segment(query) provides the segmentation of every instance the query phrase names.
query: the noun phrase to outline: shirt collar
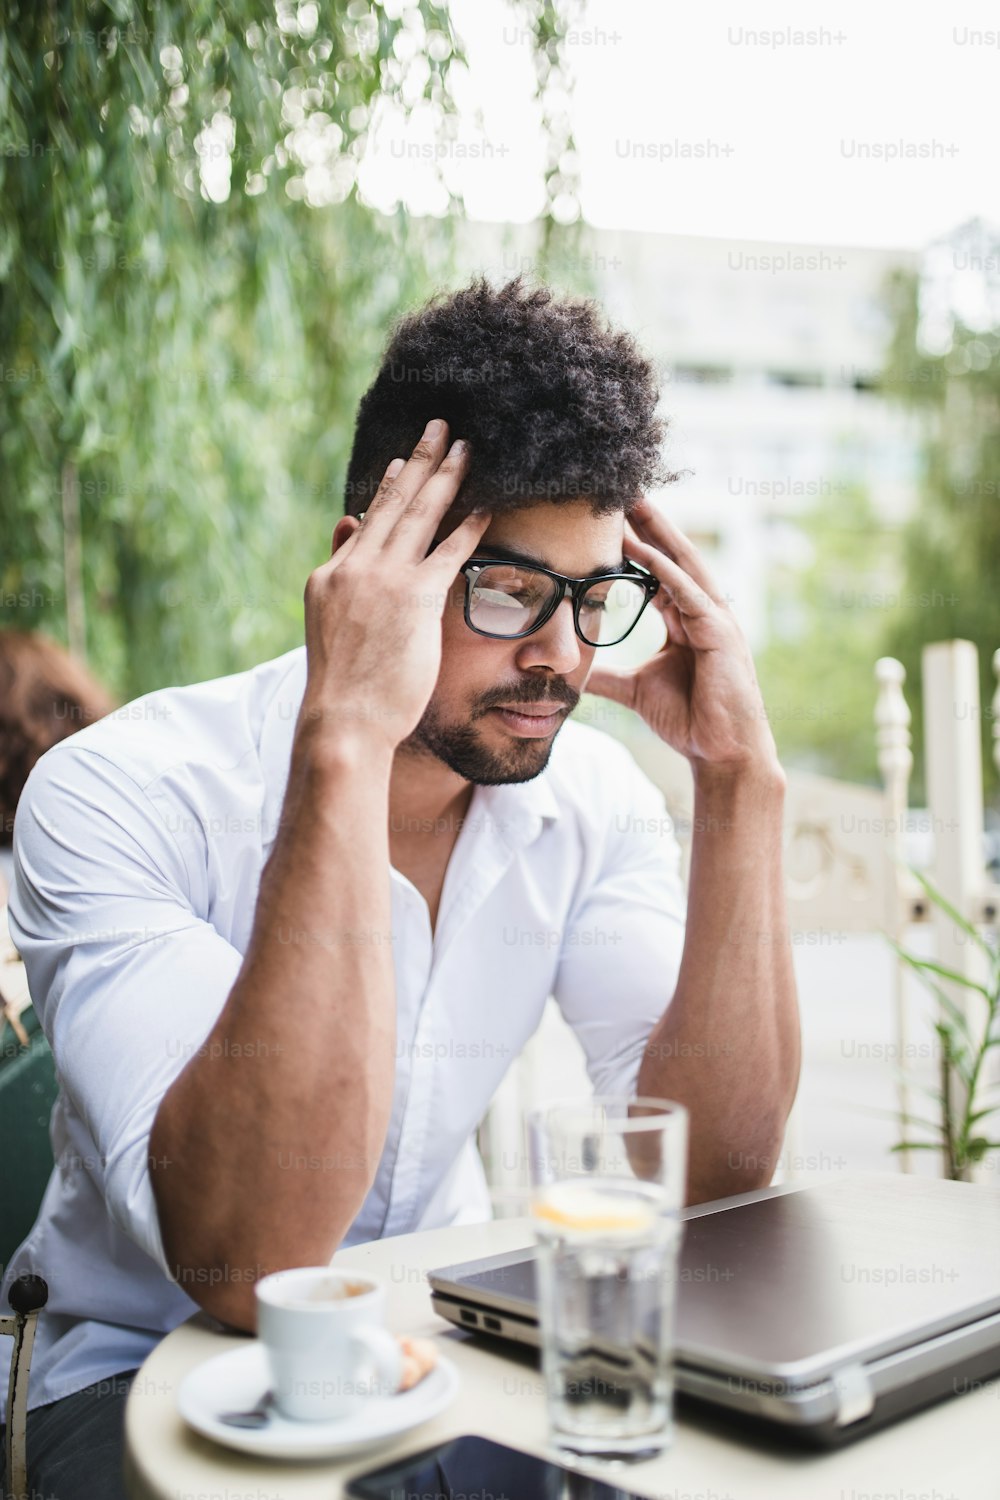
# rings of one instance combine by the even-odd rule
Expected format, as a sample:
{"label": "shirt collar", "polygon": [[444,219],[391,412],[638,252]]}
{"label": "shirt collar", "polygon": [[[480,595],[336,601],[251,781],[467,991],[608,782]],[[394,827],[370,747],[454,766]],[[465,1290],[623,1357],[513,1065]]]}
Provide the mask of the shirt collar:
{"label": "shirt collar", "polygon": [[539,834],[544,820],[559,818],[560,808],[547,769],[528,782],[476,787],[468,815],[474,827],[477,819],[482,821],[484,832],[495,831],[510,844],[525,844]]}
{"label": "shirt collar", "polygon": [[[287,783],[293,738],[306,683],[306,652],[303,646],[286,658],[288,665],[264,710],[259,746],[260,761],[264,784],[262,835],[264,850],[269,850],[277,834]],[[471,822],[481,821],[483,834],[496,833],[510,845],[523,845],[538,835],[545,820],[559,818],[560,807],[551,779],[551,771],[549,767],[529,782],[476,787],[468,815]]]}

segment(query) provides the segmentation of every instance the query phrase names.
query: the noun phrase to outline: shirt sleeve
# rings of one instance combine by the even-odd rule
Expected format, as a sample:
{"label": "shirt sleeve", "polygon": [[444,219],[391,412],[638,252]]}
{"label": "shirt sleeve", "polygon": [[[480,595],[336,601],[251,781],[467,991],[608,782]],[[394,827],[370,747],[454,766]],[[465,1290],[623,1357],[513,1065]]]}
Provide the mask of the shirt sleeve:
{"label": "shirt sleeve", "polygon": [[[191,900],[192,863],[145,792],[123,770],[99,754],[68,742],[45,755],[32,772],[19,805],[15,827],[15,880],[10,907],[12,936],[24,960],[34,1005],[53,1052],[61,1090],[95,1143],[92,1159],[112,1220],[173,1279],[165,1257],[148,1165],[149,1136],[160,1100],[213,1027],[240,969],[243,957],[197,914]],[[196,826],[195,812],[178,823]]]}
{"label": "shirt sleeve", "polygon": [[590,1080],[598,1094],[633,1095],[647,1040],[673,998],[684,944],[686,897],[680,875],[680,851],[662,794],[641,772],[624,747],[615,746],[617,765],[604,767],[592,790],[593,822],[584,841],[591,851],[580,894],[564,933],[553,996],[583,1047]]}

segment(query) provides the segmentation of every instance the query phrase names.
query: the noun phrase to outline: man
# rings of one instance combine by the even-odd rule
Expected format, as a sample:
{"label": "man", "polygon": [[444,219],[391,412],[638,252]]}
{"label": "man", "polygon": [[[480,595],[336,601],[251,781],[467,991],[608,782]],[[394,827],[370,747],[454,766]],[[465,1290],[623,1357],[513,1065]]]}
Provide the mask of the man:
{"label": "man", "polygon": [[[51,1286],[34,1362],[30,1440],[50,1455],[77,1453],[79,1424],[100,1428],[104,1469],[116,1459],[126,1378],[162,1334],[199,1307],[238,1328],[253,1329],[253,1281],[275,1267],[326,1262],[339,1245],[489,1215],[473,1131],[552,993],[581,1041],[597,1089],[678,1098],[691,1110],[690,1198],[696,1202],[765,1183],[780,1144],[798,1073],[798,1025],[780,873],[782,777],[744,638],[693,546],[641,496],[658,478],[662,434],[651,367],[626,335],[603,327],[595,308],[514,282],[497,291],[480,281],[403,321],[359,410],[345,516],[334,528],[332,557],[306,583],[306,649],[237,677],[154,695],[43,758],[19,812],[13,925],[64,1083],[53,1126],[59,1162],[37,1225],[10,1270],[38,1269]],[[686,934],[673,843],[662,838],[663,802],[613,739],[565,720],[585,686],[634,709],[693,765],[697,803]],[[651,599],[669,629],[666,647],[635,672],[599,666],[599,646],[630,629]]]}

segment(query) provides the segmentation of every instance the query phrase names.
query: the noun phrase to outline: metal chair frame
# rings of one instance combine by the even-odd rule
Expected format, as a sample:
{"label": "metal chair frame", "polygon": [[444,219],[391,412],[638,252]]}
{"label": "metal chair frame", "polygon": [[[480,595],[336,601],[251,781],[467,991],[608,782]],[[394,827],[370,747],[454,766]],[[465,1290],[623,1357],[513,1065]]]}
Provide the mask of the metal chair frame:
{"label": "metal chair frame", "polygon": [[5,1479],[3,1500],[30,1500],[27,1478],[27,1458],[26,1425],[29,1372],[38,1314],[48,1299],[48,1287],[43,1277],[24,1273],[13,1282],[7,1294],[12,1313],[0,1315],[0,1335],[12,1336],[14,1344],[9,1376],[5,1436]]}

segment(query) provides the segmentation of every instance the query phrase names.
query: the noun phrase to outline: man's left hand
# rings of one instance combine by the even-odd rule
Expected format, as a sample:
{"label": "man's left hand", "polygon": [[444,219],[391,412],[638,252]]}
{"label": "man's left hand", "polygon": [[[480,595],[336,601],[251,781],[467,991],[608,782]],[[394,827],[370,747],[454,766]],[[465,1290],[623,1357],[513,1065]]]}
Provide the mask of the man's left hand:
{"label": "man's left hand", "polygon": [[662,585],[653,600],[667,625],[668,637],[663,647],[640,667],[624,670],[594,666],[586,690],[634,709],[664,741],[687,758],[696,772],[703,767],[739,772],[776,766],[777,754],[748,644],[722,593],[693,543],[645,498],[633,510],[625,524],[624,555],[649,570]]}

